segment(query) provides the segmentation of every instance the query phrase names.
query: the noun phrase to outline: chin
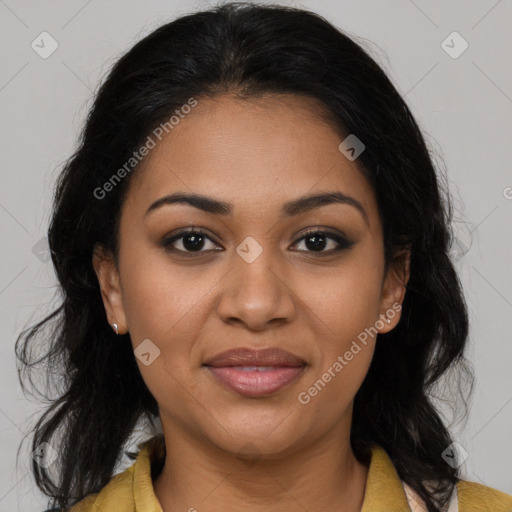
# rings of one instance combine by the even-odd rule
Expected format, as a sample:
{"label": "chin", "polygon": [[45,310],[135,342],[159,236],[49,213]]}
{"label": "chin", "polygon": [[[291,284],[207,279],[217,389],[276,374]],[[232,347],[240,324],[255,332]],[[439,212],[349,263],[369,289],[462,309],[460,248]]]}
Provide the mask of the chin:
{"label": "chin", "polygon": [[271,421],[260,421],[253,415],[250,421],[244,419],[242,423],[233,424],[223,423],[224,430],[220,425],[217,431],[219,436],[214,439],[210,437],[211,442],[224,451],[233,454],[242,459],[253,461],[257,459],[276,459],[292,452],[303,436],[293,424],[282,421],[285,417]]}

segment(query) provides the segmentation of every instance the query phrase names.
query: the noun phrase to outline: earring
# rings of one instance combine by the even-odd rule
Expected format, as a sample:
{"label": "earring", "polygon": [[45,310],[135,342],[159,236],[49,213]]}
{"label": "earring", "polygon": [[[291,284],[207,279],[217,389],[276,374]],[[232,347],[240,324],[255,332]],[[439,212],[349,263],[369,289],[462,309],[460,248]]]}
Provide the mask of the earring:
{"label": "earring", "polygon": [[118,327],[116,323],[112,323],[111,326],[115,332],[117,336],[119,334],[118,329]]}

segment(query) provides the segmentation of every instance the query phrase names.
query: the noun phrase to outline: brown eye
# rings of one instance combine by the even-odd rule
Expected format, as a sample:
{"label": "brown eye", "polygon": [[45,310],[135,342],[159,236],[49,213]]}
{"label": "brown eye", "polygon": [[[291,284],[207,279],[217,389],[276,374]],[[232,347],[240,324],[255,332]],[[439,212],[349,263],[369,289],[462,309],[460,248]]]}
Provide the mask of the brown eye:
{"label": "brown eye", "polygon": [[[204,249],[208,242],[212,243],[215,246],[212,240],[202,231],[194,229],[189,229],[180,232],[165,240],[161,243],[167,250],[184,253],[195,253],[206,252]],[[181,243],[182,248],[178,248],[173,245],[178,241]]]}
{"label": "brown eye", "polygon": [[[313,252],[329,254],[335,252],[347,249],[353,245],[353,243],[343,236],[332,232],[320,230],[308,231],[305,236],[301,237],[296,243],[297,244],[304,241],[306,247],[306,251],[301,250],[301,252]],[[330,245],[328,241],[331,241]],[[325,250],[327,246],[328,250]]]}

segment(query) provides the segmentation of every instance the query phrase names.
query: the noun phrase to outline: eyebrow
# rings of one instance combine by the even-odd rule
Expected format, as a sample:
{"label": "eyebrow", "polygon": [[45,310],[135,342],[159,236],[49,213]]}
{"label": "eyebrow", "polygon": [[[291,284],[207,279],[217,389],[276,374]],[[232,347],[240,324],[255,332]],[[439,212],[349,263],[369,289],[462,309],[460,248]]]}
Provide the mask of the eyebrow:
{"label": "eyebrow", "polygon": [[[286,218],[306,213],[320,207],[332,204],[344,204],[349,205],[357,209],[363,217],[369,227],[369,219],[366,211],[360,202],[354,198],[338,191],[313,194],[306,195],[288,202],[282,206],[280,214],[281,218]],[[172,194],[161,197],[150,205],[145,215],[150,213],[165,205],[178,204],[187,204],[207,213],[226,216],[233,214],[233,204],[212,198],[204,195],[193,193],[176,192]]]}

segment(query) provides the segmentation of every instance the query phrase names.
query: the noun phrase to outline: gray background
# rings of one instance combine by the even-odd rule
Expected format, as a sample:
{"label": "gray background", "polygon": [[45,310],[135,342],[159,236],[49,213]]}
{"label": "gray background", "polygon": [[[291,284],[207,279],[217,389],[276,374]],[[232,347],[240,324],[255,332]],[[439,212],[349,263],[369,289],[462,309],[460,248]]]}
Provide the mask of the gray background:
{"label": "gray background", "polygon": [[[313,9],[349,33],[369,40],[371,52],[406,99],[434,151],[440,155],[446,165],[450,187],[459,220],[455,226],[459,238],[454,250],[470,311],[470,341],[467,356],[472,362],[477,377],[469,421],[452,426],[452,434],[469,455],[463,466],[464,477],[512,493],[512,371],[512,344],[510,335],[512,311],[512,192],[511,151],[512,75],[510,61],[512,46],[512,4],[510,0],[452,1],[340,1],[324,0],[289,4]],[[30,431],[43,405],[22,395],[16,374],[14,342],[22,327],[46,313],[57,289],[54,273],[43,247],[51,203],[51,195],[56,173],[72,151],[97,85],[117,57],[157,26],[177,16],[212,5],[206,2],[147,0],[135,3],[117,1],[45,1],[0,0],[2,70],[0,80],[1,127],[0,204],[1,253],[0,258],[0,320],[4,333],[0,351],[0,445],[3,456],[0,465],[0,510],[43,510],[47,502],[36,488],[29,470],[30,444],[24,443],[16,466],[16,451],[22,436]],[[30,46],[43,30],[49,32],[59,45],[51,56],[43,60]],[[455,59],[448,55],[440,44],[455,30],[470,44],[467,50]],[[452,51],[460,51],[460,40],[447,39]]]}

